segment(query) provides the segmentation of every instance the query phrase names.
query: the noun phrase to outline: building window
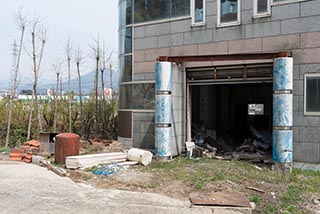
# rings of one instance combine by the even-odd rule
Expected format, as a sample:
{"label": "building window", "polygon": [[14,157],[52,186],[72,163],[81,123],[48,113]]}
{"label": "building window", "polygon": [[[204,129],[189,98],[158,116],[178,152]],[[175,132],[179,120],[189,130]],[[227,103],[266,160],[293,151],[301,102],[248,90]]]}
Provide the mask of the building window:
{"label": "building window", "polygon": [[218,0],[218,14],[217,12],[218,18],[218,27],[229,26],[235,25],[239,25],[240,23],[240,9],[241,1],[239,0]]}
{"label": "building window", "polygon": [[140,109],[151,110],[155,108],[155,83],[145,82],[136,83],[132,82],[134,83],[124,84],[120,84],[120,92],[122,96],[120,96],[119,104],[120,109]]}
{"label": "building window", "polygon": [[138,0],[134,1],[134,23],[139,23],[144,22],[161,20],[162,19],[173,18],[177,17],[190,15],[190,1],[184,0]]}
{"label": "building window", "polygon": [[304,83],[304,111],[305,115],[320,115],[320,73],[314,73],[312,74],[305,74]]}
{"label": "building window", "polygon": [[254,6],[254,17],[257,18],[269,16],[271,15],[270,4],[270,0],[253,0]]}
{"label": "building window", "polygon": [[192,21],[192,25],[195,26],[200,25],[204,25],[205,23],[205,0],[191,0]]}

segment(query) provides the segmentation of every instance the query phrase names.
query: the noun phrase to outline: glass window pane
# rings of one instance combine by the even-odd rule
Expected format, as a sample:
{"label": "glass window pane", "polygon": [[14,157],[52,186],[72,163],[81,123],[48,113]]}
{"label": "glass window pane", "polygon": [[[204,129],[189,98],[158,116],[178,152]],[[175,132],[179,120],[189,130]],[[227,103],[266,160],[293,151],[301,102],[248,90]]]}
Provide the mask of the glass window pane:
{"label": "glass window pane", "polygon": [[196,22],[202,22],[204,19],[203,14],[204,16],[203,11],[204,13],[203,8],[203,0],[195,0],[194,3],[195,3],[194,10],[194,17],[195,15],[194,20]]}
{"label": "glass window pane", "polygon": [[257,0],[257,11],[258,15],[260,13],[267,13],[268,11],[268,0]]}
{"label": "glass window pane", "polygon": [[134,84],[133,87],[134,106],[134,109],[154,109],[155,107],[155,84],[153,83],[145,83],[143,84]]}
{"label": "glass window pane", "polygon": [[132,24],[132,0],[125,0],[121,2],[119,6],[119,26],[120,28],[126,25]]}
{"label": "glass window pane", "polygon": [[120,89],[119,104],[119,108],[122,109],[132,109],[133,105],[132,87],[133,86],[129,84],[127,85],[120,85]]}
{"label": "glass window pane", "polygon": [[168,18],[170,17],[170,0],[136,0],[134,6],[134,19],[135,23],[143,22]]}
{"label": "glass window pane", "polygon": [[132,136],[132,112],[130,111],[118,111],[118,127],[122,127],[118,129],[118,136],[126,138],[131,138]]}
{"label": "glass window pane", "polygon": [[132,56],[130,55],[126,56],[121,56],[120,59],[120,77],[120,82],[131,82],[132,80]]}
{"label": "glass window pane", "polygon": [[316,112],[320,112],[320,77],[307,77],[306,86],[306,111]]}
{"label": "glass window pane", "polygon": [[221,23],[233,22],[237,21],[238,13],[238,0],[220,0],[221,2],[221,6],[220,10],[221,14]]}
{"label": "glass window pane", "polygon": [[176,17],[189,15],[190,13],[190,1],[188,0],[172,0],[171,13],[171,17]]}
{"label": "glass window pane", "polygon": [[132,24],[132,0],[127,0],[126,3],[126,25]]}
{"label": "glass window pane", "polygon": [[130,27],[126,27],[128,28],[121,29],[119,32],[119,54],[130,53],[132,52],[132,28]]}

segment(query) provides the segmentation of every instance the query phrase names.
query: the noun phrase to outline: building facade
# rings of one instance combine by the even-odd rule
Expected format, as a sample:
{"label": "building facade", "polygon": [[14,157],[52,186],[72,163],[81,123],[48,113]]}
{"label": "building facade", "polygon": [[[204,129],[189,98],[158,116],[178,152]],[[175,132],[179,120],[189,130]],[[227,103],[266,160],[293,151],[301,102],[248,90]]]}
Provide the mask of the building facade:
{"label": "building facade", "polygon": [[[279,81],[274,75],[275,59],[284,55],[292,60],[292,89],[281,90],[285,93],[292,92],[292,105],[291,110],[292,124],[287,125],[292,132],[292,147],[288,148],[292,153],[294,162],[317,166],[320,162],[320,0],[162,0],[119,0],[119,44],[120,80],[119,141],[130,147],[154,149],[155,141],[155,113],[156,103],[155,98],[156,64],[158,60],[171,61],[172,103],[171,143],[173,156],[182,151],[186,141],[196,138],[197,129],[204,127],[214,138],[227,133],[240,142],[249,137],[251,124],[272,134],[278,126],[273,124],[276,119],[275,106],[275,81]],[[277,58],[274,54],[279,54]]]}

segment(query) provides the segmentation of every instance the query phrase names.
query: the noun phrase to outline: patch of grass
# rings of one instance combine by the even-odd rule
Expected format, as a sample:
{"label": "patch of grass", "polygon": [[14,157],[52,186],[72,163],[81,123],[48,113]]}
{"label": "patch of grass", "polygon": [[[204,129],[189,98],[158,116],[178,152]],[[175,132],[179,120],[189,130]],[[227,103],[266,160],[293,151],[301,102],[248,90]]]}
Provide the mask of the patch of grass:
{"label": "patch of grass", "polygon": [[253,202],[257,205],[260,204],[260,200],[261,200],[259,196],[255,195],[251,195],[249,198],[250,203],[251,202]]}
{"label": "patch of grass", "polygon": [[273,214],[277,213],[277,207],[276,209],[275,205],[271,204],[266,204],[265,207],[265,214]]}
{"label": "patch of grass", "polygon": [[305,202],[305,198],[303,196],[305,191],[305,187],[303,186],[292,184],[288,186],[288,189],[286,193],[281,196],[281,208],[290,213],[302,213],[302,212],[299,207],[299,204],[301,204]]}
{"label": "patch of grass", "polygon": [[9,151],[9,148],[7,147],[0,147],[0,153]]}

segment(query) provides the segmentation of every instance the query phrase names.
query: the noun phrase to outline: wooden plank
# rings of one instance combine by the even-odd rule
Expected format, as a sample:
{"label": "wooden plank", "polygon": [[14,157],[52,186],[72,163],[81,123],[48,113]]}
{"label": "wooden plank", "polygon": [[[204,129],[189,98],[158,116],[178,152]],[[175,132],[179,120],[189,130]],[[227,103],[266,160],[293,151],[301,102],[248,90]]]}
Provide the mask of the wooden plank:
{"label": "wooden plank", "polygon": [[242,207],[251,207],[249,200],[244,196],[241,194],[237,192],[215,192],[213,193],[207,193],[209,194],[201,193],[195,193],[190,195],[190,199],[192,204],[194,205],[215,206],[221,206]]}

